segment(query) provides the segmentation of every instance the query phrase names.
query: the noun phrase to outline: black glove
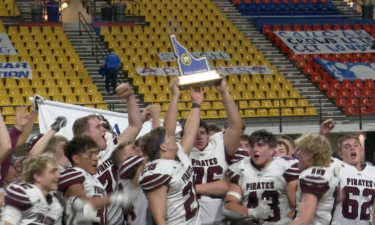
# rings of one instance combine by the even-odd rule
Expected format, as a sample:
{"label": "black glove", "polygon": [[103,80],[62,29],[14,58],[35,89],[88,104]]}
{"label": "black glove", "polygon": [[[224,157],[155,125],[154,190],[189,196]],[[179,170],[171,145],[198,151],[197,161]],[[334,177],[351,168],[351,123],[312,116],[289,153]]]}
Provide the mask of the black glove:
{"label": "black glove", "polygon": [[67,121],[66,117],[62,116],[58,116],[55,121],[51,126],[51,130],[52,129],[57,132],[62,128],[66,126],[67,122]]}

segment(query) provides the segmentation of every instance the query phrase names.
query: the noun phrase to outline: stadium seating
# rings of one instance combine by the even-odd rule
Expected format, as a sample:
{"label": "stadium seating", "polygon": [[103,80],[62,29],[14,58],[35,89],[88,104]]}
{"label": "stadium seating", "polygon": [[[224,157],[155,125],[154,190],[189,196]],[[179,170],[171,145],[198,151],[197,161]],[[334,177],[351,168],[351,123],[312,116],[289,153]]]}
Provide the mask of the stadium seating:
{"label": "stadium seating", "polygon": [[267,0],[260,1],[260,0],[245,2],[239,2],[239,11],[245,15],[249,13],[254,14],[255,12],[264,13],[268,11],[272,11],[278,15],[282,14],[284,12],[290,14],[292,10],[296,12],[303,11],[302,13],[306,14],[306,10],[308,14],[314,13],[315,14],[323,13],[326,14],[333,12],[338,12],[334,8],[331,1],[326,2],[318,1],[289,1],[281,1],[277,0],[273,1]]}
{"label": "stadium seating", "polygon": [[[17,6],[14,2],[14,0],[0,0],[0,17],[5,16],[19,16],[20,14],[20,12]],[[1,30],[0,32],[2,32]]]}
{"label": "stadium seating", "polygon": [[370,62],[375,62],[375,53],[356,53],[334,54],[295,55],[293,51],[281,41],[278,37],[274,35],[272,31],[280,30],[289,31],[298,31],[302,30],[306,31],[333,30],[365,30],[374,37],[375,37],[374,27],[370,24],[342,24],[344,25],[336,24],[322,24],[324,25],[316,24],[312,26],[308,25],[293,25],[295,26],[285,25],[281,26],[276,24],[272,26],[266,25],[263,26],[263,33],[267,35],[269,39],[274,41],[276,46],[281,48],[282,52],[289,55],[289,59],[295,62],[296,66],[300,68],[306,75],[310,76],[311,80],[322,90],[327,94],[328,98],[332,99],[338,107],[343,107],[343,112],[348,115],[359,114],[371,114],[375,113],[375,107],[370,105],[375,104],[375,94],[374,90],[375,86],[373,80],[367,79],[363,82],[359,78],[352,81],[344,79],[342,82],[333,78],[312,58],[320,58],[342,63],[357,62],[361,62],[365,63]]}
{"label": "stadium seating", "polygon": [[[22,78],[19,79],[11,78],[0,79],[0,95],[6,96],[0,100],[0,106],[22,105],[29,104],[28,98],[35,94],[39,94],[49,100],[63,102],[73,104],[87,104],[85,106],[98,108],[108,110],[107,106],[80,59],[61,27],[51,27],[47,26],[39,27],[22,27],[8,27],[8,34],[18,54],[17,56],[0,56],[0,62],[19,62],[24,61],[29,63],[32,69],[32,79]],[[6,115],[13,113],[9,108],[3,107],[2,112]],[[89,105],[94,103],[96,105]]]}
{"label": "stadium seating", "polygon": [[[271,65],[268,59],[264,58],[262,53],[257,51],[256,47],[238,30],[214,4],[208,0],[173,0],[171,4],[169,0],[158,1],[142,0],[141,7],[141,13],[151,25],[143,29],[138,26],[133,27],[125,26],[101,27],[100,33],[105,43],[119,55],[123,64],[123,69],[128,71],[128,75],[133,81],[133,85],[137,87],[138,93],[143,94],[145,103],[160,104],[164,112],[169,108],[166,103],[170,98],[168,87],[171,80],[175,76],[156,76],[160,74],[145,76],[139,76],[135,68],[177,67],[177,62],[162,62],[157,55],[158,52],[173,52],[168,34],[175,34],[179,42],[188,48],[190,52],[225,52],[231,55],[232,60],[228,61],[222,60],[210,60],[210,65],[221,66],[230,66],[267,65],[274,73],[273,75],[257,74],[258,75],[236,74],[227,76],[228,89],[237,103],[243,117],[293,116],[312,115],[317,115],[315,108],[309,104],[283,75],[277,71],[276,67]],[[208,119],[213,118],[226,118],[226,114],[219,94],[214,87],[205,87],[205,101],[202,105],[202,118]],[[183,91],[179,108],[179,117],[187,119],[189,107],[190,96],[188,91]]]}

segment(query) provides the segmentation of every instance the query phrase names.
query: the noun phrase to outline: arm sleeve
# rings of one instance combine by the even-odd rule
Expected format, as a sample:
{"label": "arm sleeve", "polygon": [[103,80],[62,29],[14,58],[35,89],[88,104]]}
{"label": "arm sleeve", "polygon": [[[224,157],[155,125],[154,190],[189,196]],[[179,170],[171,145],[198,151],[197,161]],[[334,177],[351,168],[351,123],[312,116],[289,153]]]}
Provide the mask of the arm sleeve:
{"label": "arm sleeve", "polygon": [[76,184],[82,184],[85,182],[85,178],[83,174],[79,171],[72,169],[65,169],[61,174],[58,185],[58,190],[64,193],[65,195],[65,193],[70,186]]}
{"label": "arm sleeve", "polygon": [[324,179],[320,177],[312,176],[304,176],[306,177],[302,177],[299,181],[299,183],[301,190],[302,193],[309,193],[315,195],[319,200],[329,189],[329,182]]}
{"label": "arm sleeve", "polygon": [[158,188],[163,185],[168,185],[171,180],[171,176],[170,176],[166,174],[149,174],[151,175],[144,176],[140,181],[140,186],[144,192],[148,192]]}
{"label": "arm sleeve", "polygon": [[23,188],[15,184],[10,184],[6,189],[4,197],[4,205],[6,206],[10,206],[17,209],[21,211],[25,211],[30,209],[31,207],[32,209],[32,204],[29,197]]}
{"label": "arm sleeve", "polygon": [[240,176],[232,166],[228,169],[228,175],[230,183],[232,183],[240,186]]}
{"label": "arm sleeve", "polygon": [[20,222],[22,218],[22,211],[18,209],[8,205],[6,205],[3,209],[2,217],[1,219],[4,223],[6,222],[10,223],[14,225],[18,225]]}
{"label": "arm sleeve", "polygon": [[292,182],[290,181],[298,180],[299,178],[299,176],[301,172],[298,167],[299,165],[299,163],[297,162],[295,163],[291,166],[284,172],[283,176],[287,183]]}
{"label": "arm sleeve", "polygon": [[245,158],[249,157],[249,155],[248,151],[241,149],[239,149],[234,156],[230,156],[226,154],[226,159],[228,164],[231,165]]}
{"label": "arm sleeve", "polygon": [[143,161],[143,157],[139,156],[131,156],[125,160],[120,166],[118,175],[120,180],[125,180],[132,179],[134,176],[137,170],[142,163]]}
{"label": "arm sleeve", "polygon": [[6,157],[4,161],[1,165],[1,178],[5,178],[8,172],[9,168],[10,167],[13,155],[13,152],[16,147],[17,141],[22,132],[17,129],[18,128],[13,127],[9,134],[11,141],[12,148],[11,153],[10,151],[7,157]]}

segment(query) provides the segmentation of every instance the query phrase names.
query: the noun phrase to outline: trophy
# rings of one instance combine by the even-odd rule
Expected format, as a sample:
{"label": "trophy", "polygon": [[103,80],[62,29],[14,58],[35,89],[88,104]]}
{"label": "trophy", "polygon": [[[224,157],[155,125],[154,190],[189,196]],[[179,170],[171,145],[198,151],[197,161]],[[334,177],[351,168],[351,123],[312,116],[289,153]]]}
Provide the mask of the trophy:
{"label": "trophy", "polygon": [[216,71],[210,71],[210,68],[206,58],[205,57],[197,59],[193,57],[191,53],[188,52],[186,48],[181,45],[176,39],[175,35],[170,35],[171,40],[175,54],[178,58],[177,60],[179,68],[180,74],[181,76],[179,77],[178,86],[180,90],[186,90],[191,87],[196,88],[208,86],[217,85],[221,82],[222,78]]}

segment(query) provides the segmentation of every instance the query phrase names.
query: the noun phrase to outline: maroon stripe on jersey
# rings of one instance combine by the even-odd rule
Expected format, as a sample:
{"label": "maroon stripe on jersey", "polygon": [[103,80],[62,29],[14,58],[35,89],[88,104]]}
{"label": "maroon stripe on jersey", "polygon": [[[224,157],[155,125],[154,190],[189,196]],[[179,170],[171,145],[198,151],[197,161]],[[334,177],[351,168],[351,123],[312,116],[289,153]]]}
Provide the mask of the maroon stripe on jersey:
{"label": "maroon stripe on jersey", "polygon": [[133,156],[129,157],[124,161],[120,167],[119,172],[119,178],[123,180],[130,179],[133,177],[136,171],[142,163],[143,161],[143,157],[141,156]]}
{"label": "maroon stripe on jersey", "polygon": [[145,177],[140,181],[140,185],[143,190],[146,191],[150,191],[159,187],[162,185],[166,185],[170,183],[171,177],[168,175],[156,174],[152,174],[152,175]]}
{"label": "maroon stripe on jersey", "polygon": [[228,170],[228,173],[229,179],[231,183],[239,185],[240,176],[232,171],[230,170]]}
{"label": "maroon stripe on jersey", "polygon": [[[322,178],[316,177],[309,177],[305,177],[310,180],[306,180],[305,178],[300,179],[299,182],[299,183],[302,193],[307,193],[314,194],[316,197],[317,195],[318,200],[328,191],[330,187],[328,182],[321,182],[324,181]],[[320,182],[315,182],[319,180]],[[310,181],[313,180],[315,181]]]}
{"label": "maroon stripe on jersey", "polygon": [[4,197],[4,204],[7,205],[14,207],[21,210],[21,211],[25,211],[31,208],[32,208],[32,203],[31,203],[29,198],[24,190],[11,186],[10,186],[6,189]]}
{"label": "maroon stripe on jersey", "polygon": [[289,168],[295,168],[299,170],[299,163],[298,162],[294,164]]}
{"label": "maroon stripe on jersey", "polygon": [[82,184],[85,182],[85,178],[83,174],[80,172],[73,169],[68,169],[63,171],[59,180],[58,186],[58,190],[64,193],[65,195],[65,193],[69,187],[75,184]]}
{"label": "maroon stripe on jersey", "polygon": [[292,181],[300,179],[299,178],[299,176],[301,172],[298,168],[298,163],[293,164],[289,169],[287,169],[283,175],[284,178],[287,182],[288,183]]}

